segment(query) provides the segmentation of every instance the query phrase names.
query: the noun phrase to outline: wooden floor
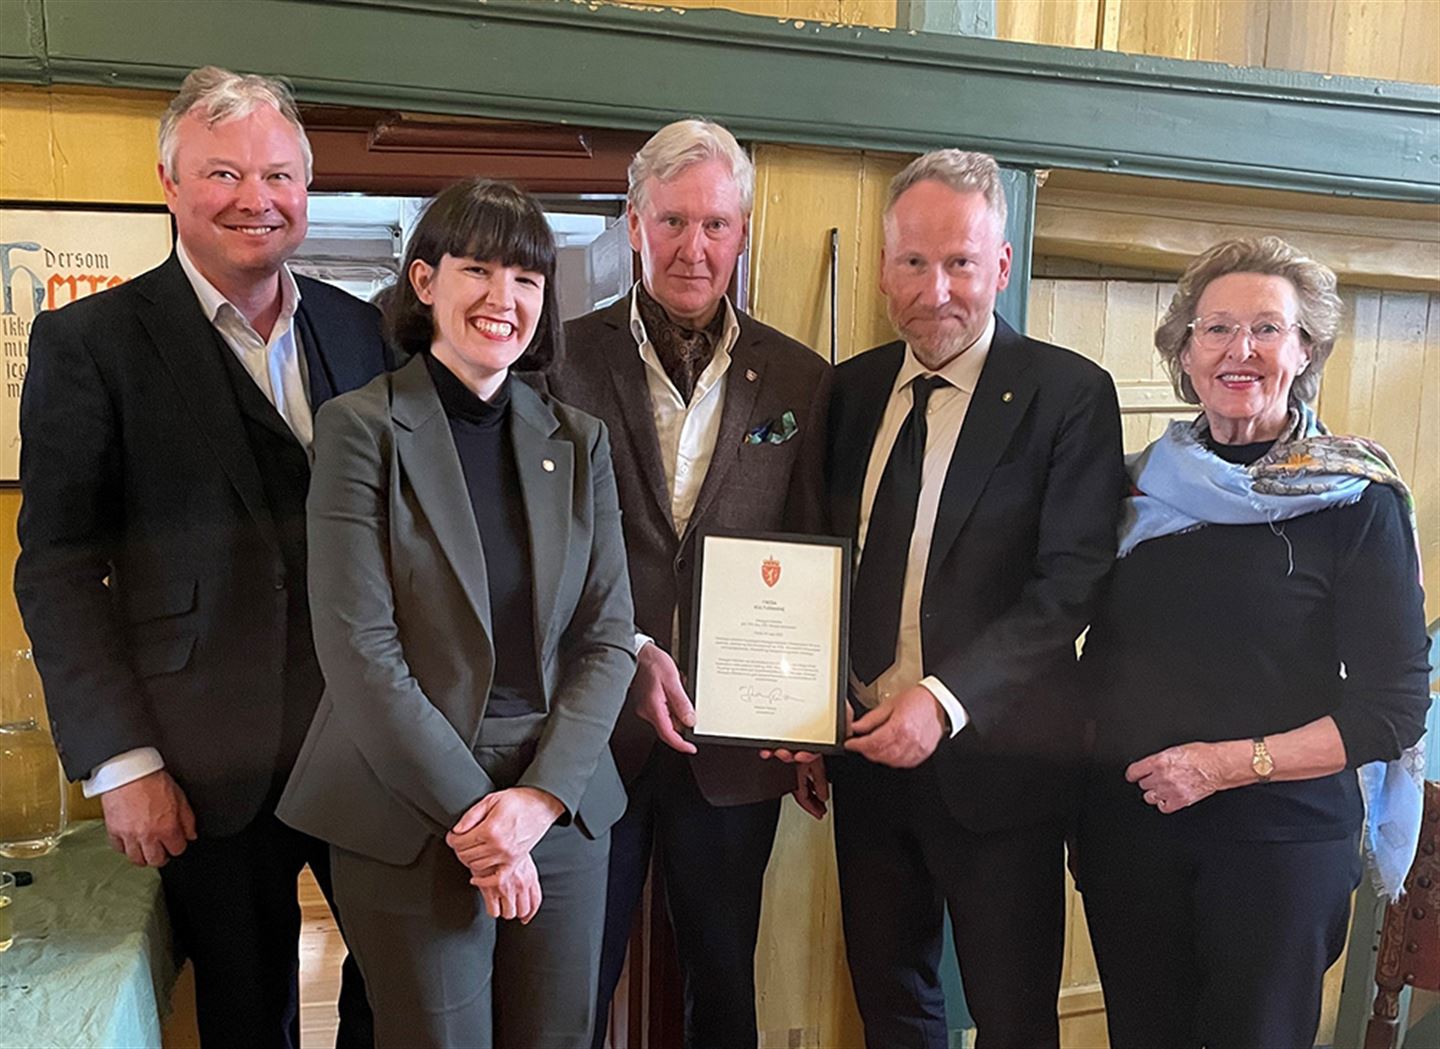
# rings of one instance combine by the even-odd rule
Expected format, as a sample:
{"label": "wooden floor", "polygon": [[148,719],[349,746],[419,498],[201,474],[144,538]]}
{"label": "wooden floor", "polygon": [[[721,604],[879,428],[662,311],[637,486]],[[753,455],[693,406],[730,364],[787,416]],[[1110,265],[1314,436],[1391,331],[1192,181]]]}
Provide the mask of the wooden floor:
{"label": "wooden floor", "polygon": [[[341,936],[322,894],[307,867],[301,876],[299,890],[302,918],[300,945],[301,1049],[330,1049],[334,1044],[337,1025],[336,1003],[338,998],[341,967],[346,955]],[[162,1042],[164,1049],[200,1049],[195,1019],[193,969],[187,962],[172,993],[172,1012],[163,1025]]]}
{"label": "wooden floor", "polygon": [[338,998],[341,966],[346,956],[346,950],[335,922],[320,890],[307,868],[301,876],[299,895],[302,911],[300,950],[301,1043],[304,1049],[328,1049],[334,1045],[337,1023],[336,1003]]}

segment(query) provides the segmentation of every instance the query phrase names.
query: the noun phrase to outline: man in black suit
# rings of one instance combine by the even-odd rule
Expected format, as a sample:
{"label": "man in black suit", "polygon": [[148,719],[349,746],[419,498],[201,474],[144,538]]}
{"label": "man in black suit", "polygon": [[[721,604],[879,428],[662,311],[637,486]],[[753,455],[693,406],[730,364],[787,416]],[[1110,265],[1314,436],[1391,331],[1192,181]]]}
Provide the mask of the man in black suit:
{"label": "man in black suit", "polygon": [[641,898],[653,843],[657,847],[684,985],[685,1045],[710,1049],[739,1049],[757,1044],[754,969],[764,875],[775,837],[781,797],[796,785],[794,772],[745,748],[693,744],[680,735],[695,715],[679,668],[685,666],[697,538],[704,530],[815,531],[822,517],[821,467],[831,369],[815,352],[734,307],[725,293],[744,247],[753,194],[753,165],[727,130],[710,122],[682,119],[656,132],[631,162],[627,218],[632,246],[641,259],[642,279],[618,302],[567,324],[565,351],[548,372],[554,396],[603,419],[610,433],[637,624],[637,670],[610,744],[630,797],[627,813],[612,830],[607,907],[594,1047],[603,1045],[608,1008],[623,966],[633,917]]}
{"label": "man in black suit", "polygon": [[[111,843],[138,865],[159,866],[174,927],[196,970],[199,1027],[204,1045],[298,1046],[298,873],[308,862],[328,896],[327,846],[280,824],[272,814],[321,693],[306,594],[305,504],[313,412],[327,398],[365,383],[388,364],[375,309],[325,284],[291,275],[284,263],[304,239],[311,153],[288,89],[277,81],[207,67],[190,74],[161,122],[159,175],[179,233],[175,252],[163,265],[123,285],[36,318],[21,409],[23,502],[15,589],[46,689],[53,733],[68,774],[101,800]],[[368,1045],[370,1018],[358,972],[347,962],[341,999],[341,1044]]]}
{"label": "man in black suit", "polygon": [[1071,692],[1077,641],[1111,562],[1123,481],[1120,426],[1114,385],[1106,372],[1070,351],[1024,338],[993,313],[996,294],[1009,283],[1011,248],[1004,240],[1005,200],[994,160],[986,155],[944,149],[917,159],[893,181],[885,216],[881,287],[901,340],[862,354],[837,368],[829,422],[827,474],[833,528],[855,538],[859,559],[851,607],[851,690],[857,713],[847,755],[833,762],[835,830],[848,961],[870,1047],[943,1049],[948,1040],[939,978],[943,909],[949,907],[967,1000],[983,1046],[1058,1045],[1057,1001],[1063,932],[1063,825],[1083,733]]}

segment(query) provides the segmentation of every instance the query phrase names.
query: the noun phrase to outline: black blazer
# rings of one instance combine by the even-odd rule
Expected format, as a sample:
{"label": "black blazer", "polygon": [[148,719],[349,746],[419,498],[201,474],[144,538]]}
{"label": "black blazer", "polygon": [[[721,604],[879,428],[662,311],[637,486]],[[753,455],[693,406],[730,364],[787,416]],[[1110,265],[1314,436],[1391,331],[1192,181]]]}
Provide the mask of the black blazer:
{"label": "black blazer", "polygon": [[[1076,639],[1088,623],[1099,587],[1113,562],[1120,502],[1125,490],[1120,422],[1115,388],[1108,373],[1076,353],[1020,336],[997,316],[994,339],[971,401],[943,487],[921,604],[925,673],[939,678],[956,696],[972,720],[957,737],[942,743],[933,758],[949,808],[966,827],[982,831],[1054,818],[1065,810],[1082,749],[1083,725],[1075,699]],[[870,451],[906,349],[896,342],[862,354],[838,366],[829,419],[827,477],[833,526],[841,535],[857,536],[861,497]]]}
{"label": "black blazer", "polygon": [[[20,414],[23,442],[16,593],[45,687],[54,737],[68,776],[83,779],[101,762],[133,748],[155,746],[189,798],[202,834],[228,834],[249,823],[290,765],[319,695],[304,698],[309,709],[286,710],[284,675],[299,646],[309,656],[308,623],[302,637],[290,638],[288,590],[306,585],[287,571],[277,527],[224,354],[231,353],[207,320],[174,254],[163,264],[123,285],[35,318]],[[375,309],[330,286],[301,277],[297,323],[315,409],[327,396],[362,385],[389,364]]]}

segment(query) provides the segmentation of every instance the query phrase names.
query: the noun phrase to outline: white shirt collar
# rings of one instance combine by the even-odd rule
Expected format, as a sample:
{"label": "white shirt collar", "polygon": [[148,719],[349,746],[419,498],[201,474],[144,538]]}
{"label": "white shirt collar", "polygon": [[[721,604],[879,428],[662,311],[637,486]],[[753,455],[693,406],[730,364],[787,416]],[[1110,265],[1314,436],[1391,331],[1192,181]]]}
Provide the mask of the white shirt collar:
{"label": "white shirt collar", "polygon": [[[727,296],[721,298],[725,313],[725,320],[721,336],[716,345],[716,356],[728,356],[739,336],[739,325],[737,316]],[[630,330],[638,348],[646,345],[650,340],[643,323],[638,304],[638,295],[639,281],[632,288],[630,295]]]}
{"label": "white shirt collar", "polygon": [[[244,314],[219,291],[198,269],[189,255],[182,240],[177,238],[176,251],[179,262],[199,301],[206,318],[212,325],[216,324],[222,309],[226,307],[244,321]],[[277,327],[285,327],[293,317],[299,305],[300,295],[298,284],[287,265],[282,263],[279,274],[282,303]]]}
{"label": "white shirt collar", "polygon": [[973,394],[991,346],[996,328],[995,316],[992,312],[985,328],[970,346],[950,360],[943,368],[933,372],[919,361],[908,343],[903,361],[892,390],[892,395],[900,391],[915,378],[922,375],[936,374],[942,377],[950,384],[968,394]]}

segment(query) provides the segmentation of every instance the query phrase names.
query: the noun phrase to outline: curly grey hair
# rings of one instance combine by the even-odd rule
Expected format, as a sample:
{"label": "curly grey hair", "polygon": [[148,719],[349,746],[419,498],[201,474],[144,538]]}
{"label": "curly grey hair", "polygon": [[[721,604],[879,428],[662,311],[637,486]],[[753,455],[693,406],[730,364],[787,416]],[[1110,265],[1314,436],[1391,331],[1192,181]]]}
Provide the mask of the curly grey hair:
{"label": "curly grey hair", "polygon": [[1284,277],[1293,285],[1297,294],[1300,335],[1309,347],[1309,366],[1295,378],[1290,393],[1291,402],[1312,402],[1318,393],[1324,364],[1335,346],[1343,305],[1336,291],[1336,277],[1334,272],[1276,236],[1227,240],[1216,244],[1193,260],[1179,279],[1174,297],[1154,337],[1154,344],[1180,398],[1191,405],[1200,403],[1192,384],[1182,368],[1181,357],[1190,337],[1189,324],[1195,320],[1200,299],[1209,282],[1231,273],[1254,273]]}
{"label": "curly grey hair", "polygon": [[247,116],[259,105],[271,105],[293,126],[299,139],[304,162],[306,185],[311,181],[313,173],[313,154],[289,86],[280,79],[251,74],[239,74],[214,66],[206,66],[194,70],[186,76],[179,92],[170,103],[161,119],[158,136],[158,150],[161,161],[170,179],[178,180],[176,162],[179,123],[192,112],[210,128],[222,122]]}

